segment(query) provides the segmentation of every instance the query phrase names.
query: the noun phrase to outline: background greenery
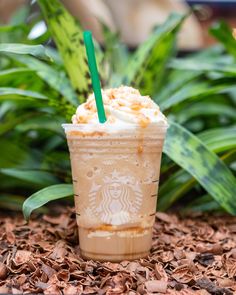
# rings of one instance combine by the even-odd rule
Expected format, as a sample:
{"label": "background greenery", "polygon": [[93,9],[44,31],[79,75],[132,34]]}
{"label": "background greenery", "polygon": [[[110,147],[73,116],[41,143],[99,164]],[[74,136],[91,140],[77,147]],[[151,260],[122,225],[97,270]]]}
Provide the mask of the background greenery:
{"label": "background greenery", "polygon": [[[122,84],[131,85],[140,89],[141,93],[150,95],[158,104],[169,120],[170,124],[165,145],[161,171],[161,180],[159,192],[158,210],[166,210],[172,206],[181,210],[225,210],[232,214],[236,214],[236,85],[236,45],[230,30],[225,23],[220,22],[211,28],[210,33],[219,41],[218,45],[187,56],[183,58],[177,58],[176,36],[185,17],[173,13],[163,24],[155,29],[149,39],[132,53],[119,41],[119,37],[111,32],[104,26],[105,45],[103,50],[96,44],[96,51],[103,87],[112,87]],[[89,77],[80,24],[65,10],[58,0],[38,0],[43,16],[32,15],[29,7],[25,7],[16,14],[8,25],[0,27],[0,122],[0,155],[0,207],[16,210],[20,209],[25,198],[33,194],[24,204],[24,213],[27,218],[33,209],[40,207],[49,201],[72,195],[71,174],[67,147],[61,124],[69,121],[78,104],[83,102],[91,90],[91,82]],[[47,21],[48,30],[35,39],[29,38],[31,32],[43,18]],[[53,38],[58,50],[51,46]]]}

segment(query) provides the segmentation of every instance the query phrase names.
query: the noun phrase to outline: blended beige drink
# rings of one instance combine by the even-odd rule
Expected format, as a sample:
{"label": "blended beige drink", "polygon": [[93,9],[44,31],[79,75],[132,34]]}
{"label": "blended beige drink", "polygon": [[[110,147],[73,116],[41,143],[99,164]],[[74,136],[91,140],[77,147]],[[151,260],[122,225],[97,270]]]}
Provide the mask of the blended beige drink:
{"label": "blended beige drink", "polygon": [[154,224],[162,149],[166,131],[168,125],[166,119],[157,106],[149,97],[140,95],[139,91],[129,87],[122,86],[118,88],[102,91],[103,99],[107,120],[104,124],[99,124],[98,120],[94,95],[90,96],[85,104],[80,105],[72,119],[72,124],[64,124],[70,153],[74,190],[76,212],[79,231],[79,238],[81,253],[84,258],[105,261],[114,261],[129,260],[148,256],[151,247],[152,237],[152,228]]}

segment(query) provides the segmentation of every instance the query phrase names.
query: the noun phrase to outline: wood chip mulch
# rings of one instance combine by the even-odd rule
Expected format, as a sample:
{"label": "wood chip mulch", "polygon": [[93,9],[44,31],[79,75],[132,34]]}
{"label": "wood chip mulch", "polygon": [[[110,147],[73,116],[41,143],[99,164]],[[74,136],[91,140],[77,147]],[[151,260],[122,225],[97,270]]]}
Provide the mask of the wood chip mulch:
{"label": "wood chip mulch", "polygon": [[154,229],[153,245],[150,256],[146,259],[118,263],[86,261],[80,257],[80,251],[77,242],[77,231],[73,209],[65,209],[59,216],[55,217],[45,215],[37,219],[33,218],[28,225],[21,216],[9,217],[0,216],[0,294],[20,294],[24,293],[39,294],[111,294],[180,294],[184,295],[197,294],[205,295],[210,294],[236,294],[236,217],[224,216],[213,216],[201,215],[182,218],[173,214],[157,213]]}

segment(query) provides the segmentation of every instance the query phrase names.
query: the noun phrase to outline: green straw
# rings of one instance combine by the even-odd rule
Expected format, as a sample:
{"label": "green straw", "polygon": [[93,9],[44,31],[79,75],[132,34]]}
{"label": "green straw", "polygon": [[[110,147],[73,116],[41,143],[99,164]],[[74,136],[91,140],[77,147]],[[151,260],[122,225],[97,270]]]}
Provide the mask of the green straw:
{"label": "green straw", "polygon": [[97,109],[98,114],[99,122],[102,123],[106,122],[106,117],[103,103],[102,98],[101,88],[99,76],[96,62],[94,46],[92,39],[92,33],[89,31],[85,31],[83,35],[84,37],[84,41],[86,49],[87,56],[91,79],[92,81],[92,85],[95,97]]}

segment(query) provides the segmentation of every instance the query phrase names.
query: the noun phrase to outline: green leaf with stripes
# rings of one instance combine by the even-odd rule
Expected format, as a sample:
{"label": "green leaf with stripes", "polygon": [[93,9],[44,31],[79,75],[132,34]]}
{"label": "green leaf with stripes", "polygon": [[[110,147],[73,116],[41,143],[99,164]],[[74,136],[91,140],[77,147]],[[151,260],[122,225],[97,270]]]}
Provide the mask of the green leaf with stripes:
{"label": "green leaf with stripes", "polygon": [[[166,210],[178,200],[183,196],[189,192],[197,183],[196,179],[189,174],[186,170],[181,169],[171,174],[160,187],[159,192],[159,197],[157,206],[158,210],[162,211]],[[222,151],[226,152],[221,158],[224,162],[228,164],[232,162],[235,158],[236,150],[230,149],[226,139],[224,147],[220,137],[216,137],[213,142],[212,136],[205,136],[203,142],[210,150],[215,152],[218,151],[222,152]],[[201,138],[201,134],[197,135]],[[211,130],[205,132],[210,132],[211,134]],[[170,167],[171,170],[174,167]],[[214,142],[214,144],[211,143]]]}
{"label": "green leaf with stripes", "polygon": [[148,40],[141,45],[134,54],[130,60],[126,68],[127,70],[124,74],[123,84],[130,84],[135,87],[140,89],[142,93],[155,93],[158,88],[161,84],[166,69],[165,66],[169,60],[174,48],[175,44],[176,34],[181,24],[185,18],[185,16],[174,13],[166,20],[166,22],[158,27]]}
{"label": "green leaf with stripes", "polygon": [[87,98],[89,92],[91,92],[91,82],[84,44],[83,39],[83,33],[82,28],[78,26],[78,22],[75,20],[58,0],[38,0],[38,2],[48,25],[48,27],[60,53],[64,62],[65,67],[70,78],[72,84],[75,90],[78,95],[79,101],[82,102]]}
{"label": "green leaf with stripes", "polygon": [[235,203],[236,188],[235,184],[236,180],[232,173],[220,159],[204,145],[202,141],[177,123],[171,122],[167,134],[167,136],[164,147],[164,152],[174,161],[180,166],[190,173],[221,206],[228,212],[236,215],[236,201]]}

